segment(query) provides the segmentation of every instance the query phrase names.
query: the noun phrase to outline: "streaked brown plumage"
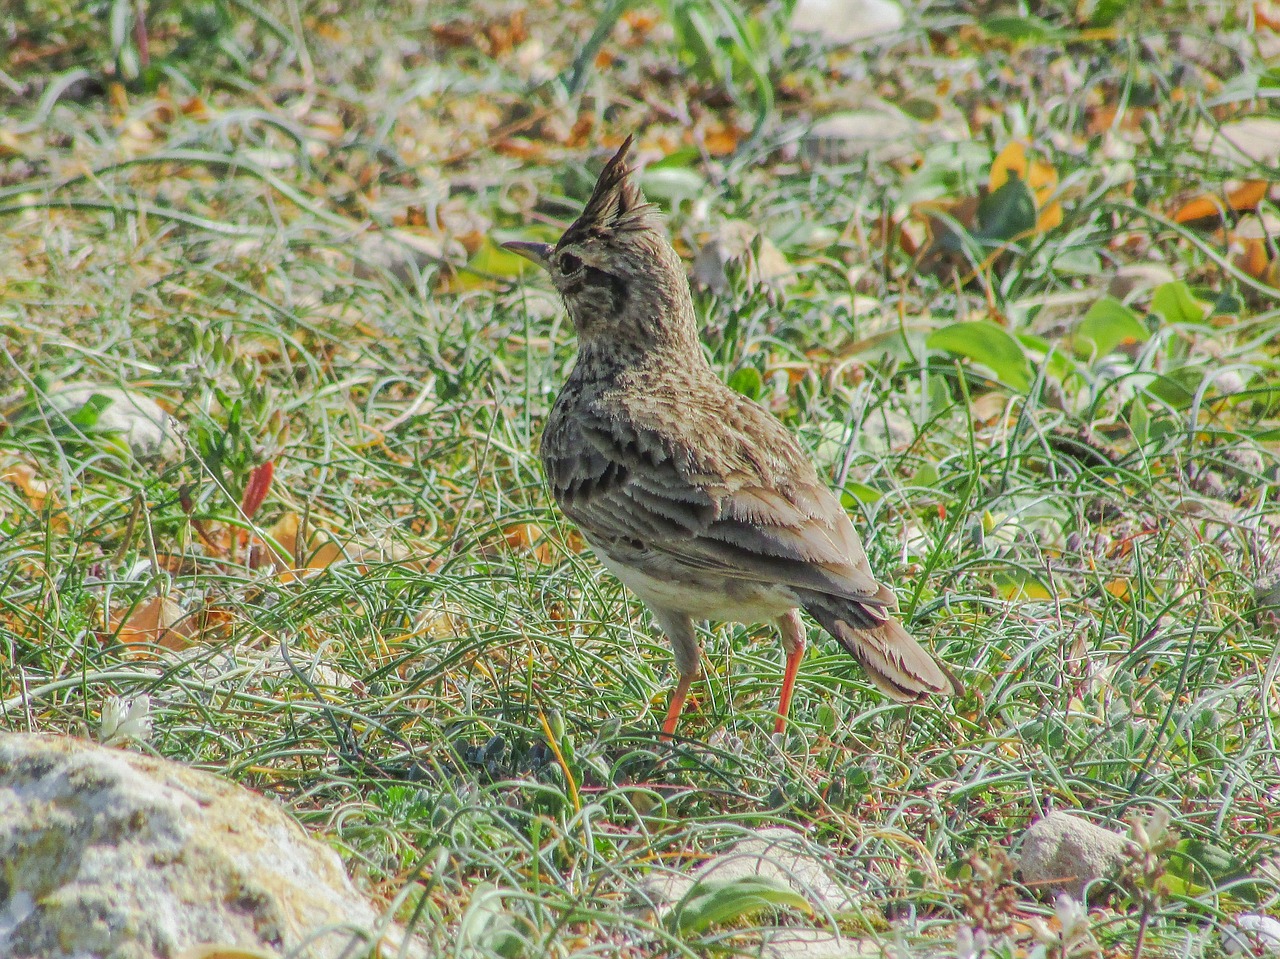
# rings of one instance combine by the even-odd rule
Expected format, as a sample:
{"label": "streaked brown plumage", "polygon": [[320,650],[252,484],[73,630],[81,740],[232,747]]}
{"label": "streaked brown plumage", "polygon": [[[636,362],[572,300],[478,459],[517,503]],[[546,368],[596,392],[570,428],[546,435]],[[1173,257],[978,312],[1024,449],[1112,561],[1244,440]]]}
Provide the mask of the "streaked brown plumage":
{"label": "streaked brown plumage", "polygon": [[787,658],[776,729],[782,731],[806,637],[798,609],[809,613],[861,663],[875,684],[896,701],[917,701],[931,694],[958,695],[962,686],[891,617],[897,603],[891,590],[876,582],[853,524],[790,433],[763,408],[724,385],[711,369],[698,343],[692,299],[683,265],[668,240],[655,207],[646,202],[627,163],[630,137],[604,169],[583,212],[555,245],[519,242],[505,245],[546,269],[562,296],[580,341],[578,359],[551,412],[540,451],[555,499],[605,564],[648,605],[674,647],[680,677],[662,732],[672,734],[691,683],[699,674],[700,651],[694,621],[778,622]]}

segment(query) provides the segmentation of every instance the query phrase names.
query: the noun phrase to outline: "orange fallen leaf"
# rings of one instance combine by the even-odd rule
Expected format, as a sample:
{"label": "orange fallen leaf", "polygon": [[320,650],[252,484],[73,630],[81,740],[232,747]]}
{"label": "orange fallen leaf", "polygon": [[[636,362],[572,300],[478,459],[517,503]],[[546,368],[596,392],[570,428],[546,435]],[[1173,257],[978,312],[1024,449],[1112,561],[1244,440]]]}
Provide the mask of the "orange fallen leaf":
{"label": "orange fallen leaf", "polygon": [[739,143],[740,133],[735,127],[727,126],[721,126],[708,131],[705,135],[703,145],[709,155],[714,156],[723,156],[731,154],[736,150]]}
{"label": "orange fallen leaf", "polygon": [[534,523],[518,523],[504,530],[504,537],[508,546],[515,550],[532,552],[537,561],[545,565],[550,564],[555,561],[555,550],[541,527]]}
{"label": "orange fallen leaf", "polygon": [[1255,210],[1260,202],[1266,197],[1269,187],[1267,181],[1247,181],[1226,194],[1224,205],[1223,197],[1209,193],[1201,194],[1183,204],[1175,213],[1173,218],[1179,225],[1202,220],[1219,219],[1226,210],[1234,212],[1247,212]]}
{"label": "orange fallen leaf", "polygon": [[1111,595],[1116,598],[1122,600],[1127,600],[1130,596],[1130,585],[1128,579],[1119,578],[1108,581],[1103,588]]}
{"label": "orange fallen leaf", "polygon": [[494,145],[495,151],[502,155],[522,160],[540,160],[545,157],[546,149],[545,145],[525,137],[513,137],[499,139]]}
{"label": "orange fallen leaf", "polygon": [[126,646],[158,646],[175,651],[188,648],[193,645],[192,636],[196,625],[182,606],[167,597],[156,596],[127,612],[111,618],[109,633]]}
{"label": "orange fallen leaf", "polygon": [[16,463],[5,468],[0,477],[10,482],[26,495],[35,510],[43,510],[46,500],[53,496],[54,488],[52,481],[37,478],[35,466],[25,463]]}

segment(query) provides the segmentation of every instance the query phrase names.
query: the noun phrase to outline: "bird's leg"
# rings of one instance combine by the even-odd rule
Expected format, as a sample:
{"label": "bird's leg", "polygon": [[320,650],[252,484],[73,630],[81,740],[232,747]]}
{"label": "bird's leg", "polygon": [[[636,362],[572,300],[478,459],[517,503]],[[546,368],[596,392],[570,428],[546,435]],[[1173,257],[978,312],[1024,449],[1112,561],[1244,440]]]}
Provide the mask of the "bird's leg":
{"label": "bird's leg", "polygon": [[671,739],[692,683],[697,677],[698,673],[683,674],[682,672],[677,687],[673,693],[662,729],[661,739],[667,742]]}
{"label": "bird's leg", "polygon": [[786,657],[786,662],[774,733],[782,733],[785,727],[800,663],[806,649],[806,631],[798,609],[794,609],[777,620]]}
{"label": "bird's leg", "polygon": [[689,616],[674,611],[651,607],[656,622],[662,628],[672,645],[680,678],[673,694],[662,729],[661,739],[670,740],[693,682],[699,677],[701,649],[693,622]]}

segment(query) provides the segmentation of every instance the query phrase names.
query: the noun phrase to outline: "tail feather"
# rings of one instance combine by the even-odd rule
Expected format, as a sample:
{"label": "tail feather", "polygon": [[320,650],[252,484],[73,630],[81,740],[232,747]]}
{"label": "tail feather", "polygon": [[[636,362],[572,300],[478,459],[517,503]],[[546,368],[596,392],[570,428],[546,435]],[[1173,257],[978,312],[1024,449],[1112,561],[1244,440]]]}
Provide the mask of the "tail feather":
{"label": "tail feather", "polygon": [[826,603],[814,602],[804,608],[855,657],[877,687],[892,699],[903,702],[919,702],[932,695],[951,696],[963,695],[964,687],[956,677],[917,642],[898,621],[890,618],[881,619],[872,626],[867,622],[885,614],[858,606],[849,610],[835,609]]}

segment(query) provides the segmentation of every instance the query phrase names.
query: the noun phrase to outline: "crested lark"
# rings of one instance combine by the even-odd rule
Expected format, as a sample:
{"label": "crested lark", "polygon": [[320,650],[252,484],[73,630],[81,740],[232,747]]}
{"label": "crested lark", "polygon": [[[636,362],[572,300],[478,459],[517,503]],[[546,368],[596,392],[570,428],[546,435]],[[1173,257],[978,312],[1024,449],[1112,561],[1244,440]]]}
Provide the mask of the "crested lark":
{"label": "crested lark", "polygon": [[555,499],[608,568],[647,604],[674,648],[679,678],[662,730],[669,739],[701,662],[694,622],[708,619],[753,623],[774,620],[787,656],[775,730],[783,730],[806,637],[799,611],[802,607],[856,658],[879,688],[895,700],[913,702],[932,694],[959,695],[962,685],[894,620],[895,594],[875,580],[854,526],[792,436],[767,410],[722,384],[700,349],[687,273],[666,235],[656,208],[646,202],[627,163],[630,137],[602,171],[586,208],[555,245],[517,241],[503,245],[546,269],[563,299],[579,340],[578,359],[552,410],[542,439],[541,456]]}

